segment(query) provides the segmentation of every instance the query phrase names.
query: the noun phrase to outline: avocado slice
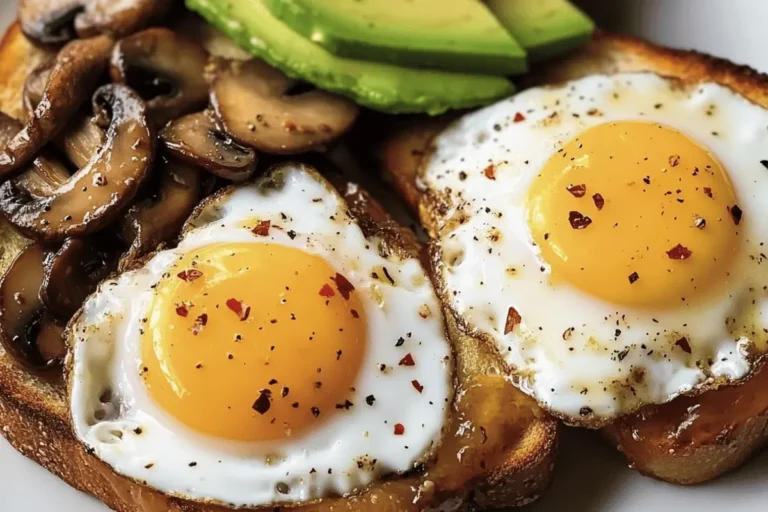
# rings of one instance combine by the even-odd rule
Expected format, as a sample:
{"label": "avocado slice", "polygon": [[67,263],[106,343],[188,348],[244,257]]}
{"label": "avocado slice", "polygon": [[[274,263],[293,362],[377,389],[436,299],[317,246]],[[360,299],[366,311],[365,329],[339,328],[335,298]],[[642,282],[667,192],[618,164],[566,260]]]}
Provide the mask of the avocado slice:
{"label": "avocado slice", "polygon": [[226,33],[239,45],[292,77],[310,82],[321,88],[351,97],[358,103],[369,108],[391,113],[425,112],[434,115],[453,109],[469,108],[486,104],[510,95],[514,90],[513,84],[503,77],[463,74],[434,70],[426,70],[348,59],[332,55],[324,49],[299,35],[271,15],[263,0],[186,0],[187,7],[199,13],[211,23]]}
{"label": "avocado slice", "polygon": [[525,51],[496,19],[484,4],[476,0],[452,0],[447,4],[442,0],[267,0],[265,4],[272,14],[297,32],[336,55],[363,60],[394,63],[402,66],[436,68],[454,71],[501,75],[521,74],[528,69]]}
{"label": "avocado slice", "polygon": [[526,50],[530,61],[534,62],[546,59],[566,52],[579,46],[588,40],[594,29],[594,23],[581,11],[566,0],[487,0],[487,5],[500,22]]}

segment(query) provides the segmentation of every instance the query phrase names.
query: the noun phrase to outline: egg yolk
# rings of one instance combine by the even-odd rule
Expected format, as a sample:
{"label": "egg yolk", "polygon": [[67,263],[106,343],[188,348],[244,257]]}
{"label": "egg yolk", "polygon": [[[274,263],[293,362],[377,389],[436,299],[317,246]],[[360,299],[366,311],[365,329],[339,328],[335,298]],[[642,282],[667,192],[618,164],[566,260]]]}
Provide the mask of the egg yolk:
{"label": "egg yolk", "polygon": [[156,285],[147,316],[142,327],[140,372],[150,395],[165,411],[197,432],[231,440],[258,441],[280,439],[310,429],[341,409],[348,409],[365,349],[367,327],[360,294],[344,276],[338,273],[322,258],[291,247],[268,243],[221,243],[203,247],[181,257]]}
{"label": "egg yolk", "polygon": [[623,121],[600,124],[585,130],[550,158],[532,184],[527,197],[527,220],[533,239],[551,270],[551,283],[567,282],[595,297],[622,305],[653,308],[685,303],[707,296],[728,281],[730,263],[737,250],[742,213],[730,180],[724,168],[712,154],[682,133],[666,126],[650,122]]}

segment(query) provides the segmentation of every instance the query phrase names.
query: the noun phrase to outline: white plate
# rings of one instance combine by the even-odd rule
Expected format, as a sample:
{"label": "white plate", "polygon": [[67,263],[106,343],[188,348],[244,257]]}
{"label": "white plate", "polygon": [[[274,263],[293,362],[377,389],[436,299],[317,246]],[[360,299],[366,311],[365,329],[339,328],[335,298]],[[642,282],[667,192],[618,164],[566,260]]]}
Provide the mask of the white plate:
{"label": "white plate", "polygon": [[[653,511],[741,512],[768,509],[768,454],[761,455],[736,472],[709,484],[690,488],[681,488],[645,478],[626,468],[621,457],[592,433],[570,430],[565,431],[557,466],[554,485],[540,501],[525,510],[530,512],[589,511],[605,512],[612,511],[632,512]],[[598,18],[606,17],[626,30],[634,31],[665,44],[696,48],[768,71],[768,36],[764,24],[768,17],[768,2],[761,0],[675,0],[626,0],[622,2],[608,2],[604,0],[583,0]],[[16,453],[0,437],[0,512],[53,511],[102,512],[107,508],[94,500],[68,487],[56,478]],[[0,27],[9,24],[13,17],[13,1],[0,0]]]}

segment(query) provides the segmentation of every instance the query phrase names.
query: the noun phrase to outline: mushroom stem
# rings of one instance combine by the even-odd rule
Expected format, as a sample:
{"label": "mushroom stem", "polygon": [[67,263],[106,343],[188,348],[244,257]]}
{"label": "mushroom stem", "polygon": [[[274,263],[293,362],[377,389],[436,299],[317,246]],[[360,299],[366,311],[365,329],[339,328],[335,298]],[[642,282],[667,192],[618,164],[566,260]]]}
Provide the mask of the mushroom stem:
{"label": "mushroom stem", "polygon": [[92,92],[106,68],[113,41],[104,36],[91,39],[71,42],[61,50],[57,56],[41,99],[24,128],[10,140],[0,155],[0,180],[5,180],[19,173],[37,154],[69,121]]}
{"label": "mushroom stem", "polygon": [[0,209],[14,226],[27,236],[42,240],[60,240],[72,236],[81,236],[95,232],[116,218],[131,202],[149,174],[155,154],[155,132],[147,122],[145,104],[132,90],[124,86],[111,84],[97,90],[93,98],[93,106],[96,117],[109,120],[105,143],[86,165],[81,168],[51,195],[43,197],[34,197],[11,180],[0,186]]}
{"label": "mushroom stem", "polygon": [[182,161],[165,157],[156,172],[160,173],[159,189],[156,194],[137,203],[128,211],[121,225],[121,237],[131,245],[120,261],[120,270],[126,270],[141,257],[156,249],[161,243],[169,241],[176,237],[187,218],[197,204],[200,196],[202,176],[198,169]]}
{"label": "mushroom stem", "polygon": [[[32,244],[22,250],[0,280],[0,342],[16,361],[28,368],[43,369],[55,366],[62,360],[66,350],[62,336],[62,329],[56,326],[45,312],[43,304],[39,297],[39,291],[43,281],[44,269],[45,251],[40,244]],[[38,342],[45,340],[44,348]]]}
{"label": "mushroom stem", "polygon": [[208,86],[204,76],[204,70],[208,60],[208,53],[196,43],[166,28],[151,28],[124,38],[117,43],[112,53],[110,71],[113,82],[129,85],[145,99],[152,119],[158,126],[162,126],[169,121],[202,108],[206,105],[208,97]]}

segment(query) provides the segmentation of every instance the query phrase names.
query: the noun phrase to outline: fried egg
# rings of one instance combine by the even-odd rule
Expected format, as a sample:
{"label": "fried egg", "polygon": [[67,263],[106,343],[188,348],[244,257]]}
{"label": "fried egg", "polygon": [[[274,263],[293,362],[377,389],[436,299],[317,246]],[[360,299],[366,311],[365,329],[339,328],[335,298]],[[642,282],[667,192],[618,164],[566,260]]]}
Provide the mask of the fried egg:
{"label": "fried egg", "polygon": [[663,403],[682,393],[691,394],[749,377],[759,363],[768,337],[768,300],[766,199],[768,190],[768,112],[725,87],[712,83],[693,85],[648,73],[587,77],[558,86],[534,88],[460,119],[438,136],[420,171],[419,182],[432,199],[431,213],[436,222],[433,253],[442,295],[466,330],[497,345],[518,385],[552,412],[572,423],[595,426],[647,403]]}
{"label": "fried egg", "polygon": [[446,340],[439,302],[430,281],[417,259],[405,257],[380,238],[366,237],[341,196],[317,173],[297,164],[286,164],[255,184],[229,188],[203,203],[188,222],[177,248],[157,252],[142,267],[102,283],[71,324],[68,339],[73,348],[68,362],[72,418],[76,435],[89,450],[119,473],[169,494],[200,500],[212,500],[238,507],[302,501],[354,492],[385,474],[406,472],[430,455],[439,442],[452,394],[451,348]]}

